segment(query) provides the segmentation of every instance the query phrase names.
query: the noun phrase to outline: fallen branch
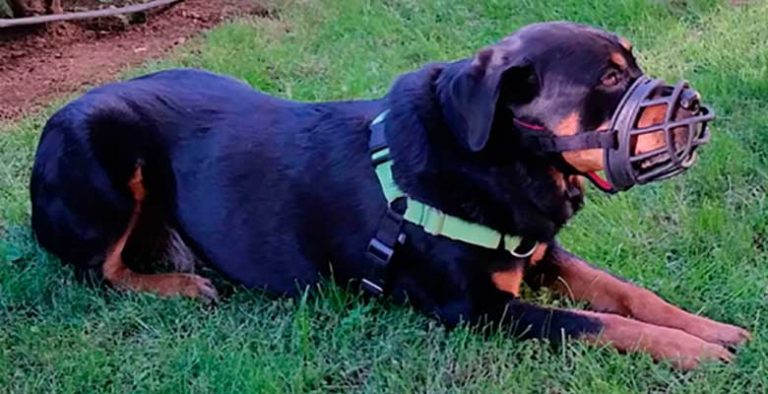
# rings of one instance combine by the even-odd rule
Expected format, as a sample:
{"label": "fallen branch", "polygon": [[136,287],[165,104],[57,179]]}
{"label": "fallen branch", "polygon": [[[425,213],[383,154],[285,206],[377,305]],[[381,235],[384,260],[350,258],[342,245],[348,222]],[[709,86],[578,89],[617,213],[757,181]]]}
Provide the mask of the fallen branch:
{"label": "fallen branch", "polygon": [[0,29],[10,27],[39,24],[64,21],[104,17],[141,12],[154,8],[171,5],[185,0],[156,0],[145,3],[116,8],[112,8],[99,10],[50,15],[9,19],[0,19]]}

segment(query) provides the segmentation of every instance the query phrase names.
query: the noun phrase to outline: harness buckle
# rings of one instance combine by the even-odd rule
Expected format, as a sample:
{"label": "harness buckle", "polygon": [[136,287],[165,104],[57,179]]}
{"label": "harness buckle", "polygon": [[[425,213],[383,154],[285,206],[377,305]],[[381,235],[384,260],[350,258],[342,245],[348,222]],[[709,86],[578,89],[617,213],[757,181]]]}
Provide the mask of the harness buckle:
{"label": "harness buckle", "polygon": [[371,274],[361,280],[363,289],[375,295],[379,295],[383,293],[387,268],[394,254],[394,250],[395,246],[398,242],[402,243],[403,237],[401,230],[404,219],[404,217],[389,207],[381,220],[376,235],[370,240],[366,251],[366,255],[373,264]]}
{"label": "harness buckle", "polygon": [[375,238],[372,238],[368,245],[367,251],[367,255],[376,261],[382,266],[386,266],[390,261],[394,253],[394,249]]}

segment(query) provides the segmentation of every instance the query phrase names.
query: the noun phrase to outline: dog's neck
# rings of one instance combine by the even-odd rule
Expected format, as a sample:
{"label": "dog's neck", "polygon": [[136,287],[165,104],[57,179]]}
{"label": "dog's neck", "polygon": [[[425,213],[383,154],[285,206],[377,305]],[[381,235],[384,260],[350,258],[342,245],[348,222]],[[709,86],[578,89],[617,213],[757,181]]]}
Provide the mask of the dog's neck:
{"label": "dog's neck", "polygon": [[521,151],[502,152],[505,157],[502,161],[494,160],[498,152],[489,151],[472,154],[463,149],[447,129],[435,91],[436,78],[444,69],[442,65],[431,65],[400,78],[394,85],[387,97],[389,112],[386,122],[386,132],[393,161],[393,174],[398,185],[409,195],[447,213],[494,229],[503,233],[528,237],[543,241],[551,240],[569,218],[580,208],[583,199],[580,182],[557,171],[548,161]]}

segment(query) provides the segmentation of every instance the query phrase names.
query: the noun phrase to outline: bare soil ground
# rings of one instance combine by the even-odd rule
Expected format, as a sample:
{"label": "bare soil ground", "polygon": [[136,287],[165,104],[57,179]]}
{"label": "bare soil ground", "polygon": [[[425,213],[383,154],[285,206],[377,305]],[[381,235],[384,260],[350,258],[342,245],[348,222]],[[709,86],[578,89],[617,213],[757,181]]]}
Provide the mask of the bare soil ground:
{"label": "bare soil ground", "polygon": [[[38,110],[53,99],[72,92],[113,79],[116,74],[125,68],[159,56],[183,42],[191,36],[236,15],[256,15],[267,16],[271,12],[253,0],[187,0],[169,8],[149,13],[144,20],[131,20],[115,18],[69,23],[61,22],[49,25],[0,30],[0,121],[14,120]],[[68,12],[100,8],[99,0],[77,0],[65,3]],[[132,1],[122,0],[112,5],[124,5]]]}

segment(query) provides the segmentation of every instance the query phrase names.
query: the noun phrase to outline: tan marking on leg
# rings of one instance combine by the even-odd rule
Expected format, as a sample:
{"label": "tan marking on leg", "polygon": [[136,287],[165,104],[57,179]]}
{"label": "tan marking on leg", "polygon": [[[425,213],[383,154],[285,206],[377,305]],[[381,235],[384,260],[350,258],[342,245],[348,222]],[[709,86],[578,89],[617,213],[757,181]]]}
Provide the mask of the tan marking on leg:
{"label": "tan marking on leg", "polygon": [[145,200],[146,196],[146,191],[143,184],[143,176],[141,167],[137,167],[133,175],[128,184],[135,202],[137,203],[134,208],[134,210],[140,212],[141,208],[141,203]]}
{"label": "tan marking on leg", "polygon": [[561,280],[552,285],[555,289],[575,299],[589,302],[593,309],[628,316],[643,322],[681,330],[711,343],[732,346],[738,345],[748,340],[751,335],[745,330],[737,327],[694,315],[668,303],[651,291],[629,283],[590,265],[584,261],[557,247],[551,253],[553,263],[558,266]]}
{"label": "tan marking on leg", "polygon": [[146,197],[146,191],[143,185],[142,171],[141,167],[137,167],[132,178],[128,183],[135,202],[134,209],[125,232],[112,247],[105,260],[102,270],[105,279],[118,289],[142,292],[150,292],[163,296],[175,296],[179,295],[196,298],[202,298],[208,300],[214,300],[218,297],[215,288],[209,280],[197,275],[177,273],[159,274],[143,274],[135,272],[125,265],[122,259],[122,253],[129,238],[136,226],[141,214],[142,204]]}
{"label": "tan marking on leg", "polygon": [[544,243],[539,243],[536,248],[536,249],[531,256],[529,262],[530,265],[535,265],[544,258],[548,248],[548,244]]}
{"label": "tan marking on leg", "polygon": [[494,284],[499,290],[512,294],[516,297],[520,295],[520,290],[523,279],[523,273],[524,269],[523,265],[518,265],[508,270],[495,272],[492,275],[492,280]]}
{"label": "tan marking on leg", "polygon": [[[499,290],[512,294],[516,297],[520,295],[520,291],[524,276],[526,266],[522,262],[508,269],[491,273],[491,277],[494,284]],[[529,258],[528,263],[531,266],[536,264],[543,259],[546,253],[548,245],[544,243],[539,243]]]}
{"label": "tan marking on leg", "polygon": [[722,346],[705,341],[697,337],[676,329],[654,325],[611,314],[578,311],[576,312],[598,320],[602,323],[603,328],[600,334],[583,338],[588,342],[600,345],[610,345],[623,352],[641,352],[649,354],[654,360],[671,362],[677,369],[690,370],[696,368],[704,361],[720,361],[729,362],[733,360],[734,355]]}

